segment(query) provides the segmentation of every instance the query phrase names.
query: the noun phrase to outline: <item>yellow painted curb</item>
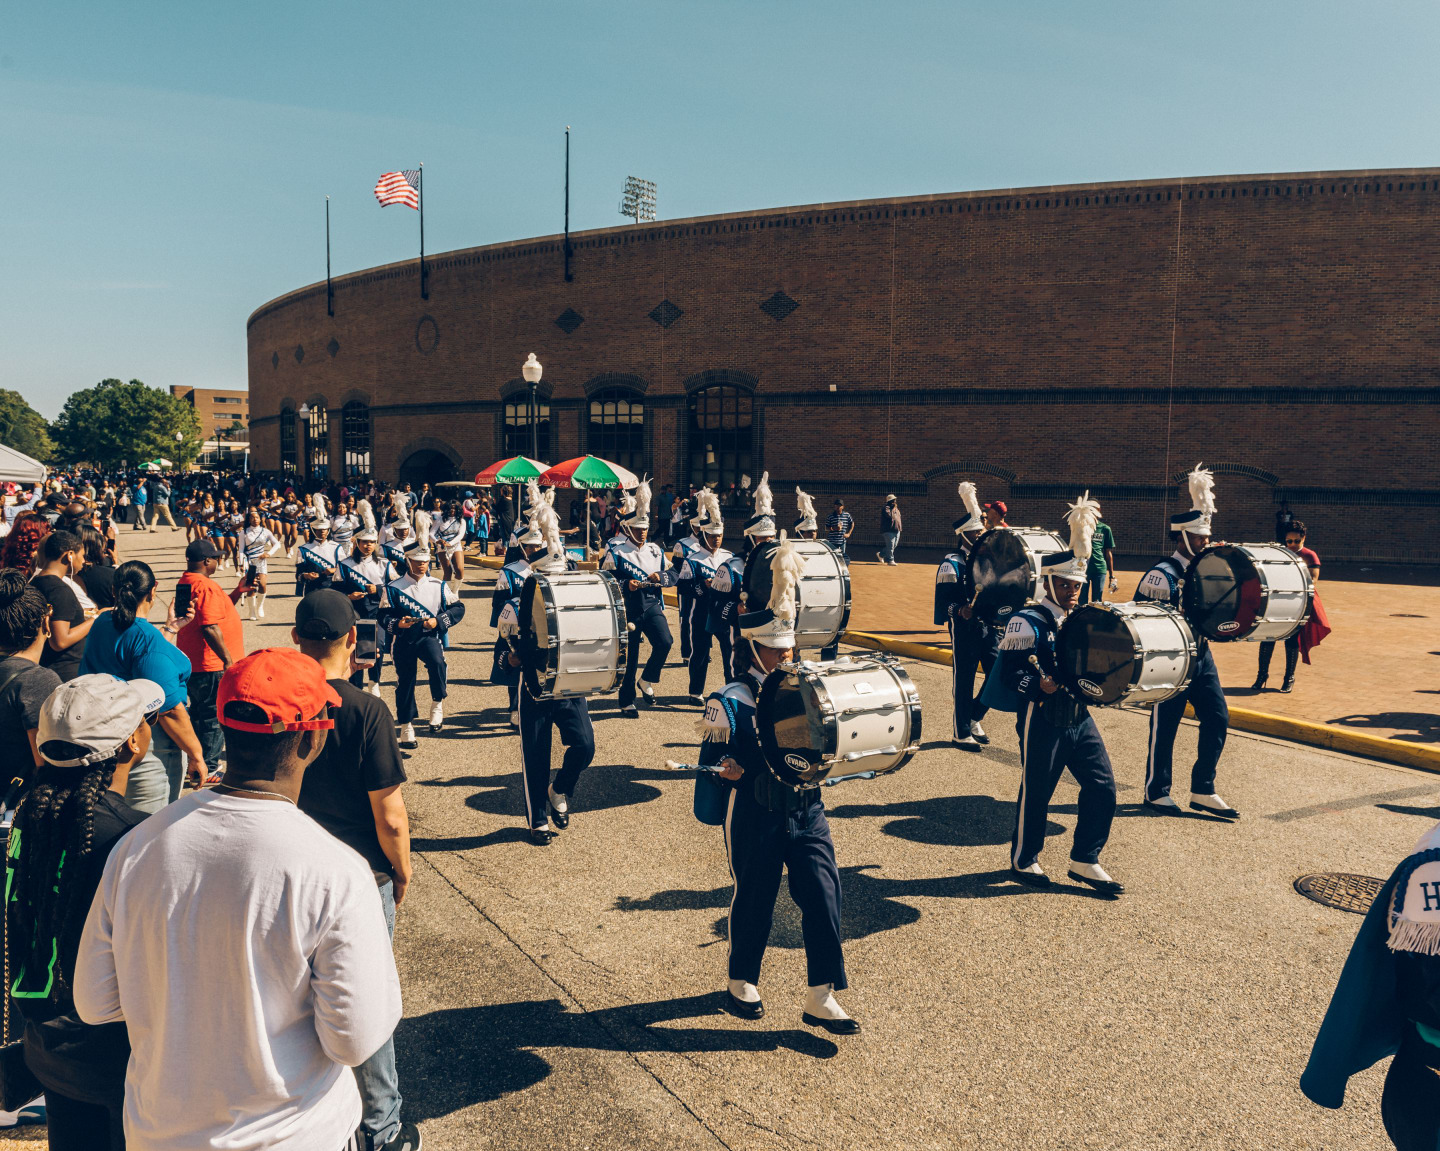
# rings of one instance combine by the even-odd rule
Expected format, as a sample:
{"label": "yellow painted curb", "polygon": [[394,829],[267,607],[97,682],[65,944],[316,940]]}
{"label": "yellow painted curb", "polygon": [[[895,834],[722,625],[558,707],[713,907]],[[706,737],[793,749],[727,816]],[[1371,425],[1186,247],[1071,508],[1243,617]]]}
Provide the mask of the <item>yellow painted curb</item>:
{"label": "yellow painted curb", "polygon": [[[1230,707],[1230,728],[1265,735],[1436,773],[1440,773],[1440,750],[1318,723],[1242,708]],[[841,641],[859,647],[890,652],[900,656],[948,666],[952,664],[951,653],[945,648],[861,632],[845,632]],[[1194,710],[1187,705],[1186,716],[1194,719]]]}

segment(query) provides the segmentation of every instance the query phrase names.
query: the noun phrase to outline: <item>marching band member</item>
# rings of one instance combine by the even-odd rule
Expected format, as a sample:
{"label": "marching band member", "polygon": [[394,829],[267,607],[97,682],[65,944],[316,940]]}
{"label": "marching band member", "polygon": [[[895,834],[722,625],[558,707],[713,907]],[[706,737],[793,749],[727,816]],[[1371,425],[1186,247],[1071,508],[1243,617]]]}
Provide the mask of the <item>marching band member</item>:
{"label": "marching band member", "polygon": [[692,616],[696,595],[694,581],[685,574],[685,563],[696,550],[702,547],[696,524],[699,518],[697,496],[696,515],[687,519],[691,533],[676,540],[671,551],[672,571],[675,573],[682,660],[688,664],[692,653],[692,642],[691,638]]}
{"label": "marching band member", "polygon": [[818,539],[818,520],[812,497],[797,486],[796,491],[798,517],[794,525],[794,538],[810,540]]}
{"label": "marching band member", "polygon": [[950,636],[952,651],[953,738],[958,748],[977,753],[989,740],[980,723],[988,709],[973,697],[977,665],[988,676],[998,655],[1002,629],[988,625],[973,613],[974,590],[970,583],[967,563],[971,547],[985,530],[984,519],[974,482],[965,481],[957,487],[966,513],[952,524],[957,540],[957,551],[946,556],[937,568],[934,622],[946,626]]}
{"label": "marching band member", "polygon": [[[1173,746],[1187,702],[1192,706],[1199,723],[1197,758],[1192,769],[1190,809],[1234,820],[1240,815],[1215,792],[1217,766],[1228,735],[1228,708],[1208,640],[1196,633],[1197,657],[1188,688],[1153,706],[1146,769],[1144,802],[1147,808],[1167,814],[1179,814],[1179,805],[1171,798]],[[1170,529],[1178,545],[1173,555],[1156,563],[1141,579],[1134,599],[1153,600],[1181,609],[1181,587],[1190,563],[1210,542],[1215,505],[1212,473],[1198,465],[1187,477],[1192,509],[1171,517]]]}
{"label": "marching band member", "polygon": [[264,602],[267,590],[268,558],[282,549],[281,541],[263,524],[260,510],[253,508],[247,513],[245,527],[241,530],[240,541],[248,569],[253,575],[246,580],[252,592],[244,598],[250,602],[249,619],[254,620],[264,617]]}
{"label": "marching band member", "polygon": [[618,696],[622,716],[638,718],[635,697],[639,645],[642,637],[649,641],[651,652],[640,677],[639,691],[652,704],[657,685],[673,642],[664,610],[663,587],[675,585],[674,574],[666,570],[664,553],[657,543],[647,542],[651,493],[649,480],[642,480],[632,497],[626,495],[624,509],[619,518],[620,532],[610,541],[601,564],[602,570],[613,572],[620,583],[630,626],[625,669]]}
{"label": "marching band member", "polygon": [[766,471],[755,491],[754,512],[743,529],[748,547],[746,559],[733,554],[715,568],[707,595],[710,633],[720,638],[724,674],[727,682],[734,678],[733,662],[739,639],[738,621],[748,556],[753,554],[764,544],[774,540],[776,533],[772,495]]}
{"label": "marching band member", "polygon": [[[563,831],[569,824],[569,799],[573,795],[580,773],[592,763],[595,748],[593,730],[585,696],[536,700],[524,681],[517,690],[527,821],[532,844],[546,847],[554,837],[550,824]],[[558,518],[551,503],[541,500],[535,503],[529,530],[520,544],[535,561],[535,571],[558,572],[568,569]],[[507,666],[518,675],[526,659],[534,656],[520,649],[521,635],[518,592],[516,598],[505,603],[497,623]],[[552,783],[550,767],[553,731],[558,731],[565,750],[561,766]]]}
{"label": "marching band member", "polygon": [[841,879],[819,786],[796,791],[779,783],[765,765],[756,726],[755,703],[763,677],[792,659],[800,561],[783,535],[772,556],[770,592],[766,607],[747,611],[740,619],[742,645],[735,658],[738,669],[734,679],[709,697],[697,726],[703,737],[699,762],[721,767],[720,778],[732,784],[727,803],[725,843],[734,889],[728,921],[729,949],[726,1009],[743,1019],[759,1019],[765,1013],[758,986],[782,872],[788,870],[790,893],[801,911],[808,986],[801,1017],[805,1023],[838,1034],[855,1034],[861,1027],[837,1002],[833,992],[847,988],[841,933]]}
{"label": "marching band member", "polygon": [[1069,507],[1070,549],[1041,557],[1044,598],[1039,605],[1028,605],[1011,616],[1000,646],[1002,683],[1019,696],[1017,719],[1022,771],[1010,865],[1012,878],[1032,886],[1049,886],[1050,880],[1037,860],[1044,843],[1049,804],[1061,775],[1067,766],[1081,787],[1068,875],[1108,896],[1117,896],[1125,890],[1097,862],[1109,835],[1116,802],[1116,789],[1110,759],[1087,705],[1072,698],[1057,682],[1056,641],[1059,625],[1078,604],[1080,590],[1085,581],[1099,505],[1084,496]]}
{"label": "marching band member", "polygon": [[390,508],[387,514],[387,522],[381,531],[379,537],[380,548],[384,556],[404,571],[407,547],[413,547],[414,541],[409,509],[401,493],[393,491],[390,495]]}
{"label": "marching band member", "polygon": [[[690,581],[695,599],[691,611],[691,655],[689,661],[689,692],[692,702],[704,707],[703,691],[710,658],[711,632],[709,627],[710,583],[718,568],[730,558],[732,554],[722,547],[724,526],[717,495],[712,490],[704,489],[697,495],[699,513],[693,522],[700,546],[693,550],[682,566],[680,579]],[[725,666],[731,665],[731,638],[728,629],[722,631],[718,637]]]}
{"label": "marching band member", "polygon": [[[355,535],[352,552],[340,563],[340,589],[350,600],[358,618],[372,620],[378,618],[384,587],[400,578],[394,563],[378,552],[378,534],[372,508],[368,500],[361,499],[357,508],[362,527]],[[376,660],[369,668],[370,693],[379,697],[383,652],[383,644],[377,644]],[[357,687],[362,687],[365,670],[360,668],[351,675],[350,682]]]}
{"label": "marching band member", "polygon": [[[537,522],[532,519],[523,535],[517,540],[518,556],[507,563],[497,574],[492,596],[490,623],[496,629],[506,606],[512,604],[518,609],[519,597],[525,581],[531,574],[531,559],[540,557],[547,549],[546,542]],[[520,677],[518,662],[509,662],[508,656],[515,654],[504,638],[497,636],[492,669],[492,682],[503,683],[507,686],[511,726],[519,727],[518,696]],[[531,480],[533,487],[531,507],[540,503],[538,484]]]}
{"label": "marching band member", "polygon": [[429,725],[432,733],[439,731],[443,723],[443,702],[447,694],[445,649],[448,645],[449,630],[463,618],[465,607],[442,582],[428,575],[431,558],[428,538],[428,515],[422,521],[417,513],[417,524],[427,532],[419,536],[406,558],[408,573],[383,588],[379,619],[389,639],[391,658],[397,674],[396,717],[401,726],[400,747],[418,747],[413,722],[418,716],[415,698],[418,664],[425,664],[432,703]]}
{"label": "marching band member", "polygon": [[361,520],[354,510],[349,500],[343,498],[337,502],[336,510],[330,521],[331,528],[330,539],[337,544],[342,559],[350,554],[354,537],[361,524]]}
{"label": "marching band member", "polygon": [[308,594],[313,591],[331,587],[337,575],[341,555],[339,546],[329,539],[331,522],[324,495],[318,492],[313,495],[310,513],[310,530],[313,538],[300,545],[296,566],[296,572],[299,594]]}

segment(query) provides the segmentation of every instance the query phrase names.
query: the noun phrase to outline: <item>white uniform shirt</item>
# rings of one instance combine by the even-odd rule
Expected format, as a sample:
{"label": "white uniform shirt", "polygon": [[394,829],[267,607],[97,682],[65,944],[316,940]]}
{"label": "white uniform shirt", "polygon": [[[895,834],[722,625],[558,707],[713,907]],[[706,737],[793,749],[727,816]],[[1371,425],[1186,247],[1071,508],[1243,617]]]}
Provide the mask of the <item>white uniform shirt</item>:
{"label": "white uniform shirt", "polygon": [[343,555],[342,546],[331,540],[307,542],[301,545],[298,554],[298,560],[304,563],[307,559],[313,564],[318,563],[329,569],[337,568]]}
{"label": "white uniform shirt", "polygon": [[382,590],[389,583],[394,581],[397,574],[395,565],[376,551],[366,558],[353,554],[342,561],[342,576],[347,569],[356,573],[359,581],[367,585],[373,585]]}
{"label": "white uniform shirt", "polygon": [[458,518],[442,518],[434,521],[434,534],[437,541],[446,553],[460,550],[463,546],[466,529],[465,521]]}
{"label": "white uniform shirt", "polygon": [[681,570],[679,578],[683,580],[692,580],[703,583],[708,582],[716,573],[717,569],[732,557],[732,553],[722,547],[713,552],[702,546],[693,550],[686,558]]}
{"label": "white uniform shirt", "polygon": [[[455,602],[455,596],[450,592],[446,583],[427,574],[417,580],[408,574],[388,584],[382,593],[382,606],[392,607],[402,611],[408,607],[404,600],[410,601],[421,606],[433,616],[437,615],[446,607]],[[402,594],[405,600],[399,599]]]}
{"label": "white uniform shirt", "polygon": [[601,566],[602,570],[616,572],[623,580],[636,579],[643,580],[651,574],[664,573],[666,561],[664,552],[651,540],[642,545],[637,545],[627,537],[617,536],[608,544]]}
{"label": "white uniform shirt", "polygon": [[[1137,587],[1135,598],[1156,601],[1173,605],[1178,603],[1178,586],[1174,585],[1164,569],[1158,564],[1145,573]],[[1182,573],[1187,570],[1192,560],[1178,549],[1169,559],[1177,565]]]}
{"label": "white uniform shirt", "polygon": [[243,529],[240,539],[246,560],[252,564],[277,552],[281,547],[280,542],[269,529],[262,525]]}

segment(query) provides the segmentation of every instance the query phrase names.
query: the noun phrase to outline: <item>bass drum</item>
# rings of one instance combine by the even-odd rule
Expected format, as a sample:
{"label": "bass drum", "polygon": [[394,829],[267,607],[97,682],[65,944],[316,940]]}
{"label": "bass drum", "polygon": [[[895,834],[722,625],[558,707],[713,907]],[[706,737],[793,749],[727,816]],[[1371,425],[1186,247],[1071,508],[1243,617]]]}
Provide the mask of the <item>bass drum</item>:
{"label": "bass drum", "polygon": [[1055,647],[1059,681],[1077,699],[1102,706],[1157,703],[1185,690],[1192,676],[1198,647],[1188,622],[1171,606],[1150,601],[1106,603],[1096,602],[1077,608],[1060,626]]}
{"label": "bass drum", "polygon": [[527,689],[535,699],[563,698],[605,694],[615,689],[623,674],[628,642],[627,617],[619,584],[609,572],[533,572],[526,580],[520,595],[521,650],[527,653],[524,677]]}
{"label": "bass drum", "polygon": [[1314,592],[1304,558],[1279,544],[1219,544],[1199,552],[1187,572],[1181,590],[1181,608],[1193,628],[1211,641],[1283,641],[1295,635],[1309,619]]}
{"label": "bass drum", "polygon": [[[851,611],[851,587],[847,561],[824,541],[797,539],[791,541],[803,567],[798,589],[798,607],[795,631],[797,651],[822,649],[837,641],[847,627]],[[778,541],[768,541],[755,548],[745,561],[742,584],[747,610],[758,610],[768,603],[772,580],[769,562],[779,545]]]}
{"label": "bass drum", "polygon": [[756,703],[756,724],[766,764],[779,782],[796,790],[815,786],[850,769],[884,774],[901,768],[918,749],[921,736],[921,709],[918,689],[897,661],[885,658],[846,658],[827,663],[791,663],[772,671],[761,687]]}
{"label": "bass drum", "polygon": [[970,584],[975,590],[974,611],[985,622],[995,624],[1002,622],[1027,602],[1039,598],[1041,556],[1066,551],[1066,546],[1057,535],[1042,528],[997,528],[984,533],[972,547],[967,562]]}

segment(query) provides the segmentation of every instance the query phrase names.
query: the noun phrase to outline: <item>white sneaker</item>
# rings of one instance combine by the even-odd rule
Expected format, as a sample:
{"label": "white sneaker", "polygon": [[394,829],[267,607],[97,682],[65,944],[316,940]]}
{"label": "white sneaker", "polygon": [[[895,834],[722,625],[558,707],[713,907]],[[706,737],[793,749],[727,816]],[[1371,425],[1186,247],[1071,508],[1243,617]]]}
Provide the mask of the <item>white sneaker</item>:
{"label": "white sneaker", "polygon": [[381,695],[380,685],[378,681],[375,681],[370,683],[368,690],[369,694],[379,698]]}
{"label": "white sneaker", "polygon": [[439,731],[443,725],[443,705],[439,702],[434,702],[430,716],[429,724],[432,731]]}
{"label": "white sneaker", "polygon": [[399,739],[399,743],[402,748],[414,748],[418,747],[418,742],[414,728],[413,723],[407,723],[402,726]]}
{"label": "white sneaker", "polygon": [[520,724],[518,709],[510,713],[510,723],[512,727],[518,728]]}
{"label": "white sneaker", "polygon": [[981,743],[989,743],[989,737],[978,721],[972,721],[970,725],[970,735],[976,740]]}

